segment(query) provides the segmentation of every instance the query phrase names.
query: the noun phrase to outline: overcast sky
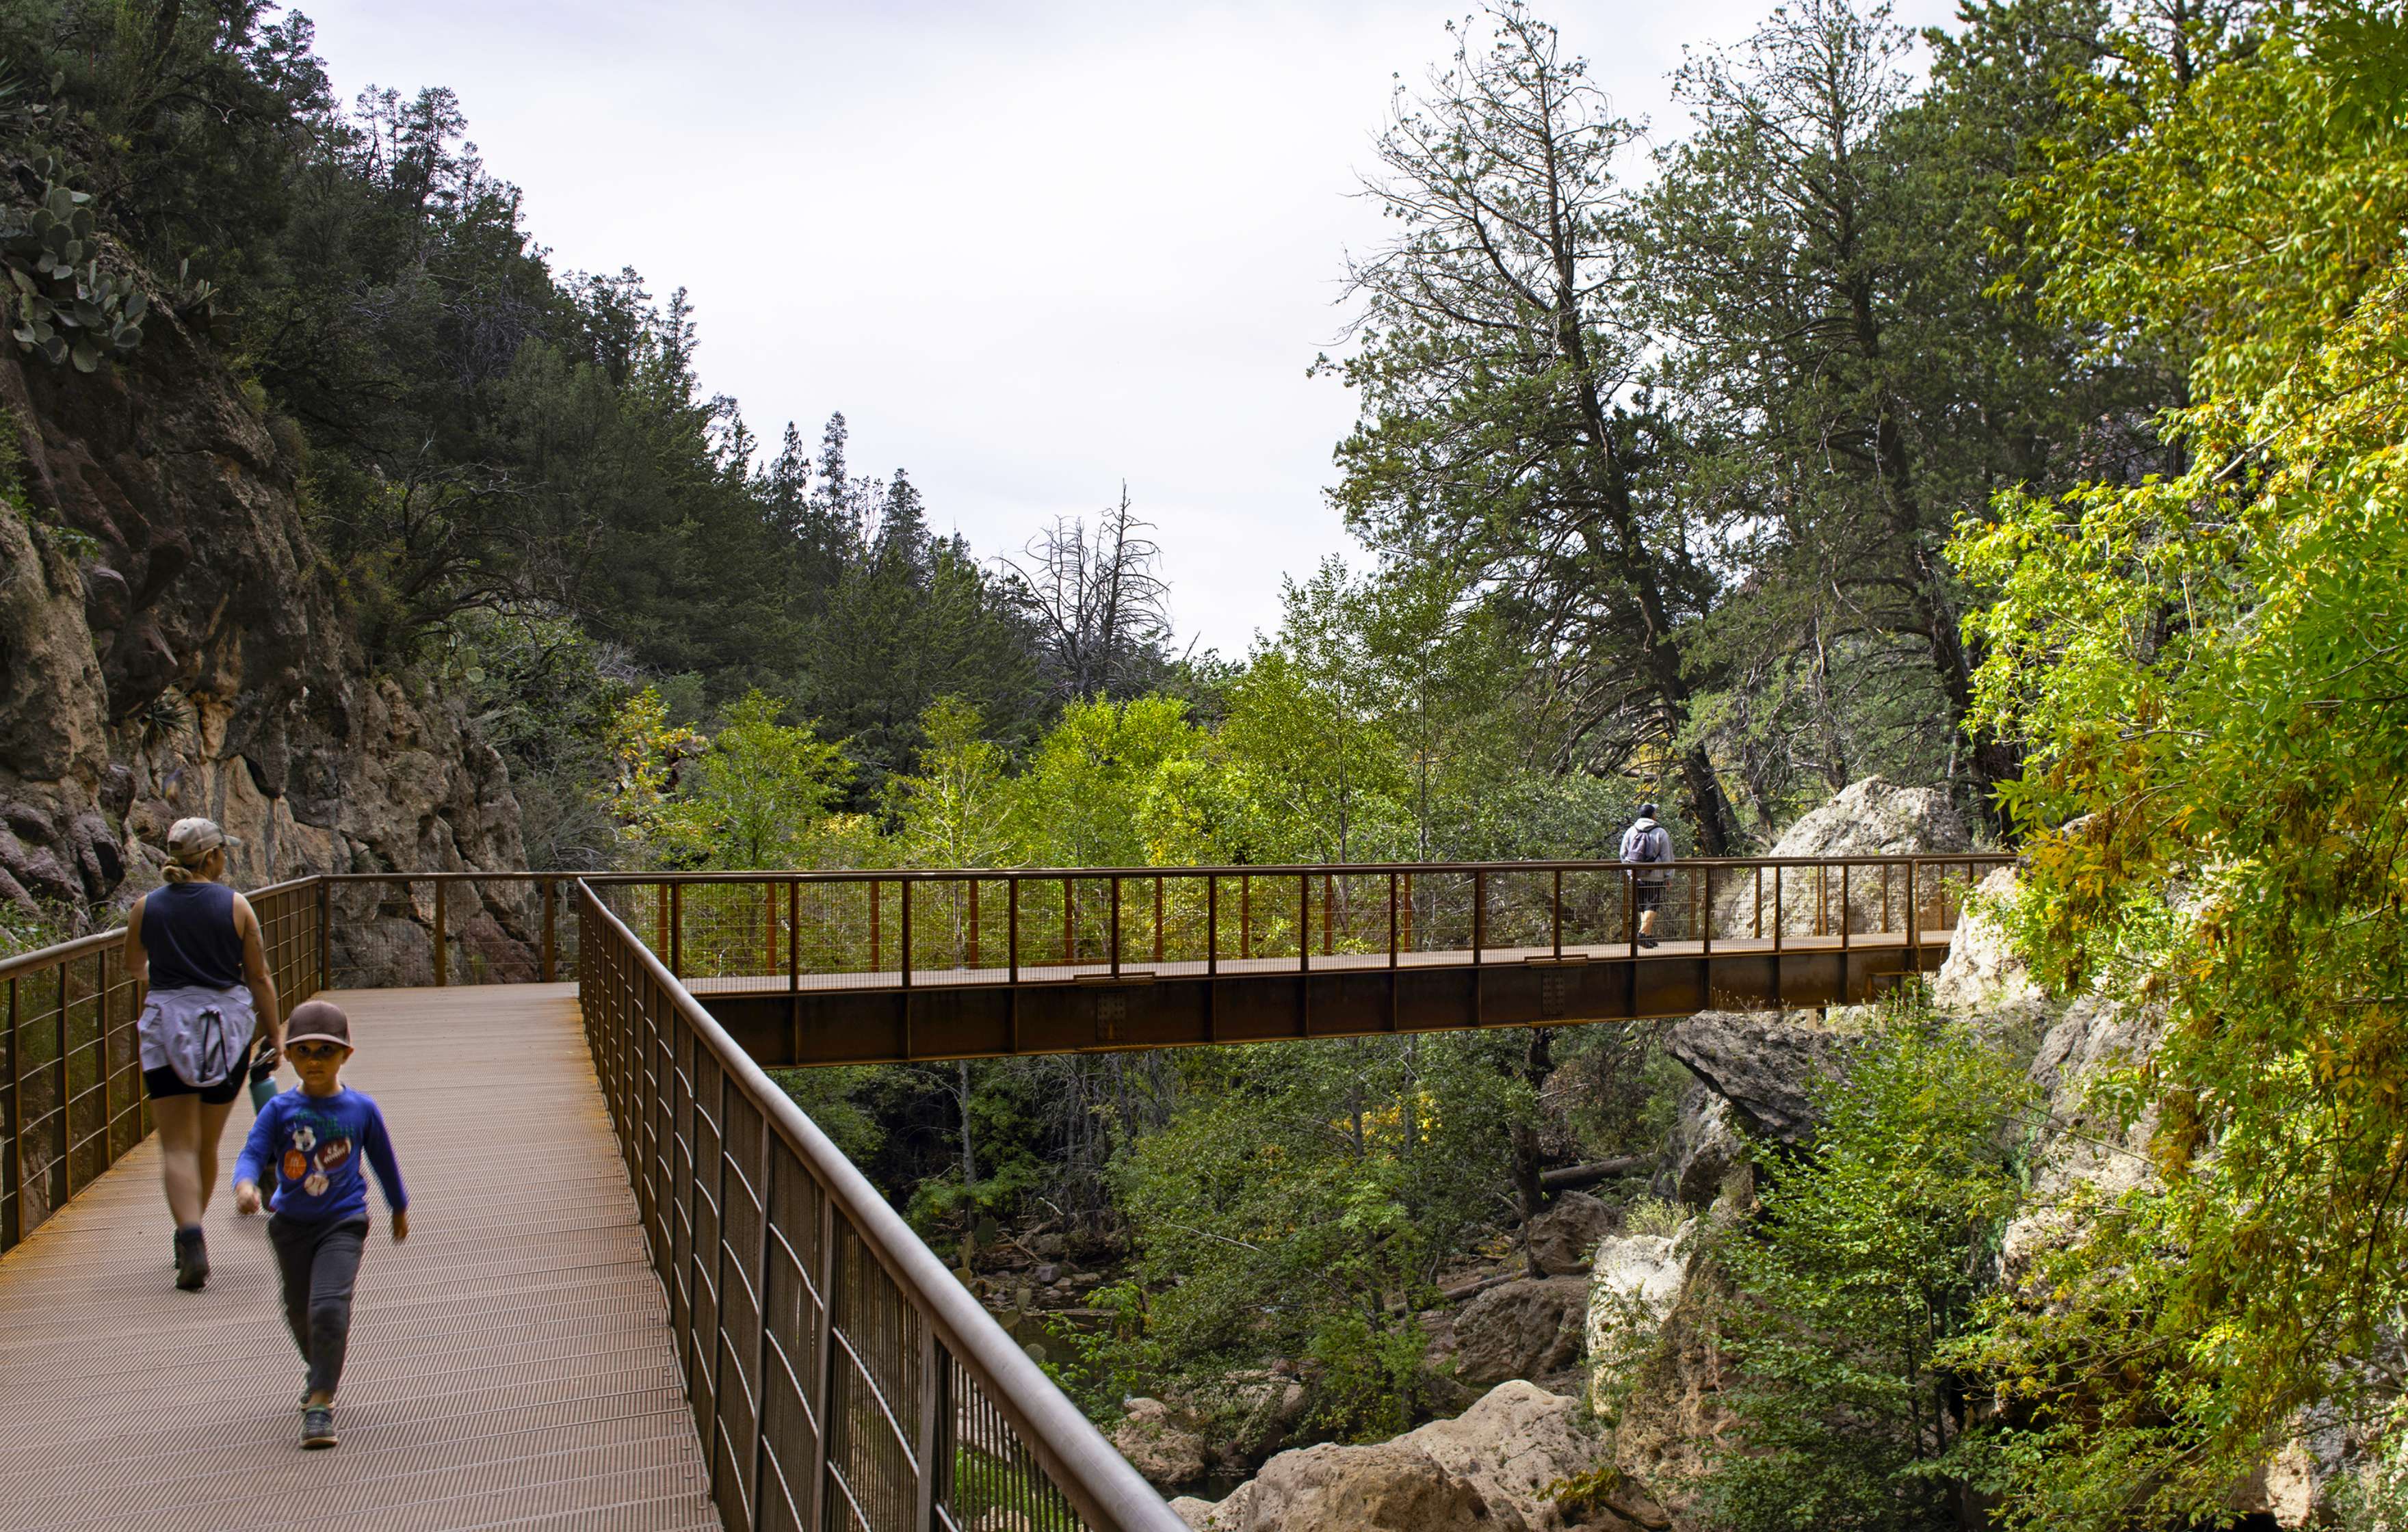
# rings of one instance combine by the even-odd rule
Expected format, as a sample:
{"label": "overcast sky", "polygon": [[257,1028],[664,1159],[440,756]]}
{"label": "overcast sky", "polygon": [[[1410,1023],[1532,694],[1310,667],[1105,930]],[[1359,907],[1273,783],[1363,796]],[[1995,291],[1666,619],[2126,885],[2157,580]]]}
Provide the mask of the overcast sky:
{"label": "overcast sky", "polygon": [[[857,472],[909,468],[939,531],[958,527],[984,555],[1016,549],[1055,514],[1093,512],[1127,486],[1160,532],[1180,633],[1235,656],[1278,618],[1279,580],[1353,547],[1324,494],[1353,404],[1340,383],[1304,371],[1337,337],[1343,252],[1379,241],[1381,222],[1352,192],[1385,114],[1395,75],[1415,81],[1448,51],[1446,4],[1362,0],[1310,6],[820,4],[322,0],[305,5],[338,89],[453,87],[490,169],[524,189],[527,224],[560,269],[638,269],[657,295],[686,286],[700,322],[699,370],[706,388],[736,396],[753,433],[773,443],[791,419],[814,441],[832,410],[848,416]],[[1685,44],[1738,41],[1771,0],[1593,0],[1550,12],[1621,110],[1678,136],[1667,79]],[[1944,21],[1947,0],[1905,0],[1901,21]]]}

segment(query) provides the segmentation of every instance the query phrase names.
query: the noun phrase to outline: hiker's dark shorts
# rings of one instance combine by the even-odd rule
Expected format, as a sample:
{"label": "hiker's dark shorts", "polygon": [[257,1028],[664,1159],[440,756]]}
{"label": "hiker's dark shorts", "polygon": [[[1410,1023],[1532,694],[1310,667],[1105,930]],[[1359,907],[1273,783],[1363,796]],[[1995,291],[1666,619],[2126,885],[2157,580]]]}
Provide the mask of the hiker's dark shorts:
{"label": "hiker's dark shorts", "polygon": [[1670,884],[1640,882],[1636,884],[1637,907],[1640,911],[1644,912],[1658,909],[1662,904]]}
{"label": "hiker's dark shorts", "polygon": [[230,1072],[224,1081],[209,1086],[195,1086],[183,1081],[170,1066],[143,1070],[143,1077],[147,1094],[151,1099],[197,1095],[203,1104],[222,1105],[232,1102],[246,1084],[244,1072],[238,1069]]}

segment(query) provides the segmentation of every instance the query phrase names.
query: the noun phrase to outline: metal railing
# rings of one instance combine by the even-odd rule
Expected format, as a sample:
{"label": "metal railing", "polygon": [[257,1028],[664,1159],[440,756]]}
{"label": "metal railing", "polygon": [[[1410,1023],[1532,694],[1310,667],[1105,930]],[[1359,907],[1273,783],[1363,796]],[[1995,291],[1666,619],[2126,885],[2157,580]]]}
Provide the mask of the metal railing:
{"label": "metal railing", "polygon": [[[710,994],[793,992],[882,985],[900,988],[1376,966],[1476,966],[1575,954],[1643,956],[1664,943],[1663,956],[1894,947],[1909,954],[1953,930],[1968,890],[2010,853],[1961,853],[1935,856],[1696,859],[1640,867],[1615,862],[1418,864],[1165,868],[609,874],[588,878],[677,976]],[[1641,932],[1648,909],[1657,914],[1653,939]]]}
{"label": "metal railing", "polygon": [[590,884],[580,884],[579,992],[591,1044],[665,1290],[695,1419],[711,1465],[713,1494],[728,1527],[777,1529],[1106,1529],[1183,1532],[1183,1524],[972,1297],[848,1160],[728,1036]]}
{"label": "metal railing", "polygon": [[[136,1027],[144,989],[125,971],[124,930],[119,927],[0,961],[0,1002],[6,1005],[5,1052],[0,1058],[0,1253],[11,1249],[145,1138],[153,1125],[141,1078]],[[282,1003],[289,1008],[324,987],[323,941],[326,905],[322,880],[311,878],[280,883],[247,895],[261,924],[265,953]]]}

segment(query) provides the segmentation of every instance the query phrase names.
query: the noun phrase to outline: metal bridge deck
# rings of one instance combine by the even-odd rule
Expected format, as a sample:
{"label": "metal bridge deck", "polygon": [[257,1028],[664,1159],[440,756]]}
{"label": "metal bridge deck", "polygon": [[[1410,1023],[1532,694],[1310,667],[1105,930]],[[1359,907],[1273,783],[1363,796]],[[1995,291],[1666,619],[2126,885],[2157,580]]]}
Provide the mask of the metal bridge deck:
{"label": "metal bridge deck", "polygon": [[[282,1324],[263,1219],[238,1219],[222,1184],[207,1217],[213,1277],[202,1294],[175,1291],[154,1135],[0,1261],[0,1528],[146,1528],[602,1529],[661,1532],[719,1527],[664,1308],[577,1014],[574,985],[336,992],[363,1046],[346,1079],[377,1097],[389,1121],[414,1204],[412,1239],[391,1245],[380,1203],[359,1282],[350,1360],[337,1411],[341,1446],[316,1453],[297,1447],[301,1362]],[[222,1182],[252,1116],[237,1102],[222,1146]]]}

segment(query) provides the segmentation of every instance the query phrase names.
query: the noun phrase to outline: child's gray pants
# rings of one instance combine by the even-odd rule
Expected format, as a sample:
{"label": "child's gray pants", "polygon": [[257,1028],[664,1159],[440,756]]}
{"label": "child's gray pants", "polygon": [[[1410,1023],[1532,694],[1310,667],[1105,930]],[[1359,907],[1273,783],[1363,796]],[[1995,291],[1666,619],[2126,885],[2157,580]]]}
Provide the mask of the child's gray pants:
{"label": "child's gray pants", "polygon": [[339,1382],[346,1353],[353,1288],[369,1224],[364,1218],[329,1223],[312,1223],[277,1215],[268,1222],[268,1236],[278,1258],[288,1325],[307,1363],[308,1390],[332,1396]]}

